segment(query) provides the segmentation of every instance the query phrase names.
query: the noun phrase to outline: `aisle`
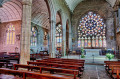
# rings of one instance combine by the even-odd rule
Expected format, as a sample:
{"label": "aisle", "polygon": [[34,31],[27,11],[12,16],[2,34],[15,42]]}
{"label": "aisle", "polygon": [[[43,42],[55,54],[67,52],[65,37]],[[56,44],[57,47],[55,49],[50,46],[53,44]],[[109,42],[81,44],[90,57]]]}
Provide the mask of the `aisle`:
{"label": "aisle", "polygon": [[103,65],[85,65],[85,69],[83,75],[81,79],[110,79],[110,78],[105,71],[105,69]]}

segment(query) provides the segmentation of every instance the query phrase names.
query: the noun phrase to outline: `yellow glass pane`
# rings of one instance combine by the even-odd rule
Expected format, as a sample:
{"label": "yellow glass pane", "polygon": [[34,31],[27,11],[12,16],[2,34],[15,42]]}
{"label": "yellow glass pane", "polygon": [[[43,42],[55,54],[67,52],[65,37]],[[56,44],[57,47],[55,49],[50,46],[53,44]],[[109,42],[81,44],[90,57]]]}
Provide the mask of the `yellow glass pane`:
{"label": "yellow glass pane", "polygon": [[8,44],[12,44],[12,32],[10,32],[10,43]]}
{"label": "yellow glass pane", "polygon": [[12,44],[16,43],[15,42],[15,32],[13,32],[13,38],[12,36],[13,40],[12,38]]}
{"label": "yellow glass pane", "polygon": [[7,34],[7,44],[9,44],[9,31]]}

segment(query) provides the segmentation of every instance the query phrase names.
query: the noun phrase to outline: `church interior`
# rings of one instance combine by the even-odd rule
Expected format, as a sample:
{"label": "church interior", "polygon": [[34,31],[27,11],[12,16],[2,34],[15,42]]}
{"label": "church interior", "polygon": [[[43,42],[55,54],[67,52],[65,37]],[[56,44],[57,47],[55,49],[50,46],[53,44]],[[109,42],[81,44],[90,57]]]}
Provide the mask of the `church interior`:
{"label": "church interior", "polygon": [[120,0],[0,0],[0,58],[0,79],[120,79]]}

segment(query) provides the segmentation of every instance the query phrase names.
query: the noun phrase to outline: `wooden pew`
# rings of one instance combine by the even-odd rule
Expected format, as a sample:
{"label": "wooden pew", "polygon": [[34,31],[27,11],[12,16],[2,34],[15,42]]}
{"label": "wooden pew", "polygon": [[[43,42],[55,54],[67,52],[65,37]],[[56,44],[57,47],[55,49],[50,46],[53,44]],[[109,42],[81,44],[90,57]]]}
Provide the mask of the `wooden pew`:
{"label": "wooden pew", "polygon": [[36,60],[36,62],[43,62],[54,63],[65,64],[74,65],[83,66],[84,68],[84,63],[83,62],[79,63],[75,63],[71,62],[72,63],[68,62],[57,61],[53,61],[43,60]]}
{"label": "wooden pew", "polygon": [[75,69],[79,70],[83,67],[81,66],[74,65],[62,64],[54,63],[42,62],[34,62],[28,61],[27,64],[30,65],[31,64],[32,65],[39,66],[43,66],[56,67],[64,68],[71,69]]}
{"label": "wooden pew", "polygon": [[0,62],[3,62],[5,67],[8,68],[12,68],[13,64],[9,62],[11,61],[7,59],[0,59]]}
{"label": "wooden pew", "polygon": [[73,78],[66,76],[53,74],[42,74],[33,72],[23,71],[13,70],[2,68],[0,68],[0,73],[3,74],[11,74],[15,76],[17,75],[21,77],[21,75],[23,79],[26,79],[27,77],[39,79],[73,79]]}
{"label": "wooden pew", "polygon": [[64,60],[52,59],[44,59],[41,61],[51,61],[62,62],[66,62],[79,63],[84,63],[86,61],[82,61],[78,60],[80,61],[70,60]]}
{"label": "wooden pew", "polygon": [[4,62],[0,62],[0,68],[4,66]]}
{"label": "wooden pew", "polygon": [[119,76],[120,72],[119,74],[120,70],[120,61],[104,61],[105,65],[105,68],[108,74],[114,79],[120,79],[120,74]]}
{"label": "wooden pew", "polygon": [[114,79],[120,79],[120,65],[110,65],[111,72],[110,76]]}
{"label": "wooden pew", "polygon": [[45,67],[37,66],[24,65],[18,64],[14,64],[14,70],[18,70],[18,68],[24,68],[28,70],[28,71],[31,70],[31,71],[35,69],[36,70],[40,70],[40,72],[41,74],[43,70],[46,71],[50,71],[50,73],[54,73],[55,72],[60,73],[73,74],[74,75],[74,79],[76,79],[77,74],[78,76],[79,71],[77,70],[64,69],[58,68]]}
{"label": "wooden pew", "polygon": [[37,54],[30,54],[30,57],[35,58],[42,58],[42,59],[47,56],[49,56],[49,54],[39,53],[35,53]]}
{"label": "wooden pew", "polygon": [[120,79],[120,68],[115,68],[114,67],[113,72],[117,74],[113,74],[112,77],[114,79]]}
{"label": "wooden pew", "polygon": [[83,74],[82,70],[82,66],[71,65],[65,64],[51,63],[49,63],[45,62],[47,63],[43,62],[34,62],[28,61],[27,63],[28,65],[41,66],[54,67],[59,68],[72,69],[79,70],[79,74],[77,75],[81,76]]}
{"label": "wooden pew", "polygon": [[68,60],[72,61],[70,60],[77,61],[84,61],[86,60],[78,59],[72,59],[60,58],[49,58],[47,59],[56,60],[66,60],[70,61]]}
{"label": "wooden pew", "polygon": [[113,64],[111,64],[107,67],[109,67],[109,74],[112,75],[114,74],[114,70],[113,72],[114,68],[120,68],[120,64],[115,64],[117,65]]}
{"label": "wooden pew", "polygon": [[120,61],[104,61],[105,65],[105,69],[108,70],[108,68],[109,70],[108,65],[113,64],[120,64]]}
{"label": "wooden pew", "polygon": [[52,61],[56,61],[69,62],[79,63],[83,62],[84,64],[85,60],[72,59],[68,59],[56,58],[50,58],[48,59],[42,59],[45,60]]}

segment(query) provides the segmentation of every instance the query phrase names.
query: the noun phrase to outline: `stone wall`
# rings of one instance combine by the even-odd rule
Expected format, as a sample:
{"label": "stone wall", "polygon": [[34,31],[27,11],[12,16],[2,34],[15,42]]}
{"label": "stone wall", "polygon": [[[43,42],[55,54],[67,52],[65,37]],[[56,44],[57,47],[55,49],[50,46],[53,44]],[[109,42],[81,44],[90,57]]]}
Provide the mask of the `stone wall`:
{"label": "stone wall", "polygon": [[[0,52],[15,52],[15,49],[17,46],[18,50],[17,52],[20,52],[20,39],[19,41],[16,37],[16,35],[20,35],[21,33],[21,21],[14,21],[14,22],[10,22],[2,23],[0,25]],[[8,25],[11,23],[13,26],[14,24],[15,30],[15,44],[13,45],[7,45],[7,32],[6,32],[8,28]]]}
{"label": "stone wall", "polygon": [[72,36],[73,40],[73,44],[75,47],[76,49],[77,47],[77,29],[79,22],[79,21],[82,17],[83,16],[90,11],[92,11],[100,15],[104,20],[104,22],[106,26],[106,31],[107,43],[107,47],[108,49],[112,49],[112,48],[116,49],[116,43],[114,31],[114,11],[110,4],[108,3],[104,0],[87,0],[83,1],[79,4],[78,5],[75,9],[72,16],[72,28],[73,38]]}
{"label": "stone wall", "polygon": [[120,50],[120,33],[118,33],[116,37],[118,38],[116,38],[117,46],[117,50]]}
{"label": "stone wall", "polygon": [[[44,35],[45,29],[42,27],[33,23],[31,23],[31,26],[34,27],[34,25],[37,29],[37,45],[35,46],[31,46],[30,49],[34,50],[30,52],[33,53],[39,53],[39,51],[44,51],[45,49],[44,43],[47,44],[46,41],[47,43],[47,39],[45,42],[44,37]],[[48,48],[47,49],[48,51]]]}

